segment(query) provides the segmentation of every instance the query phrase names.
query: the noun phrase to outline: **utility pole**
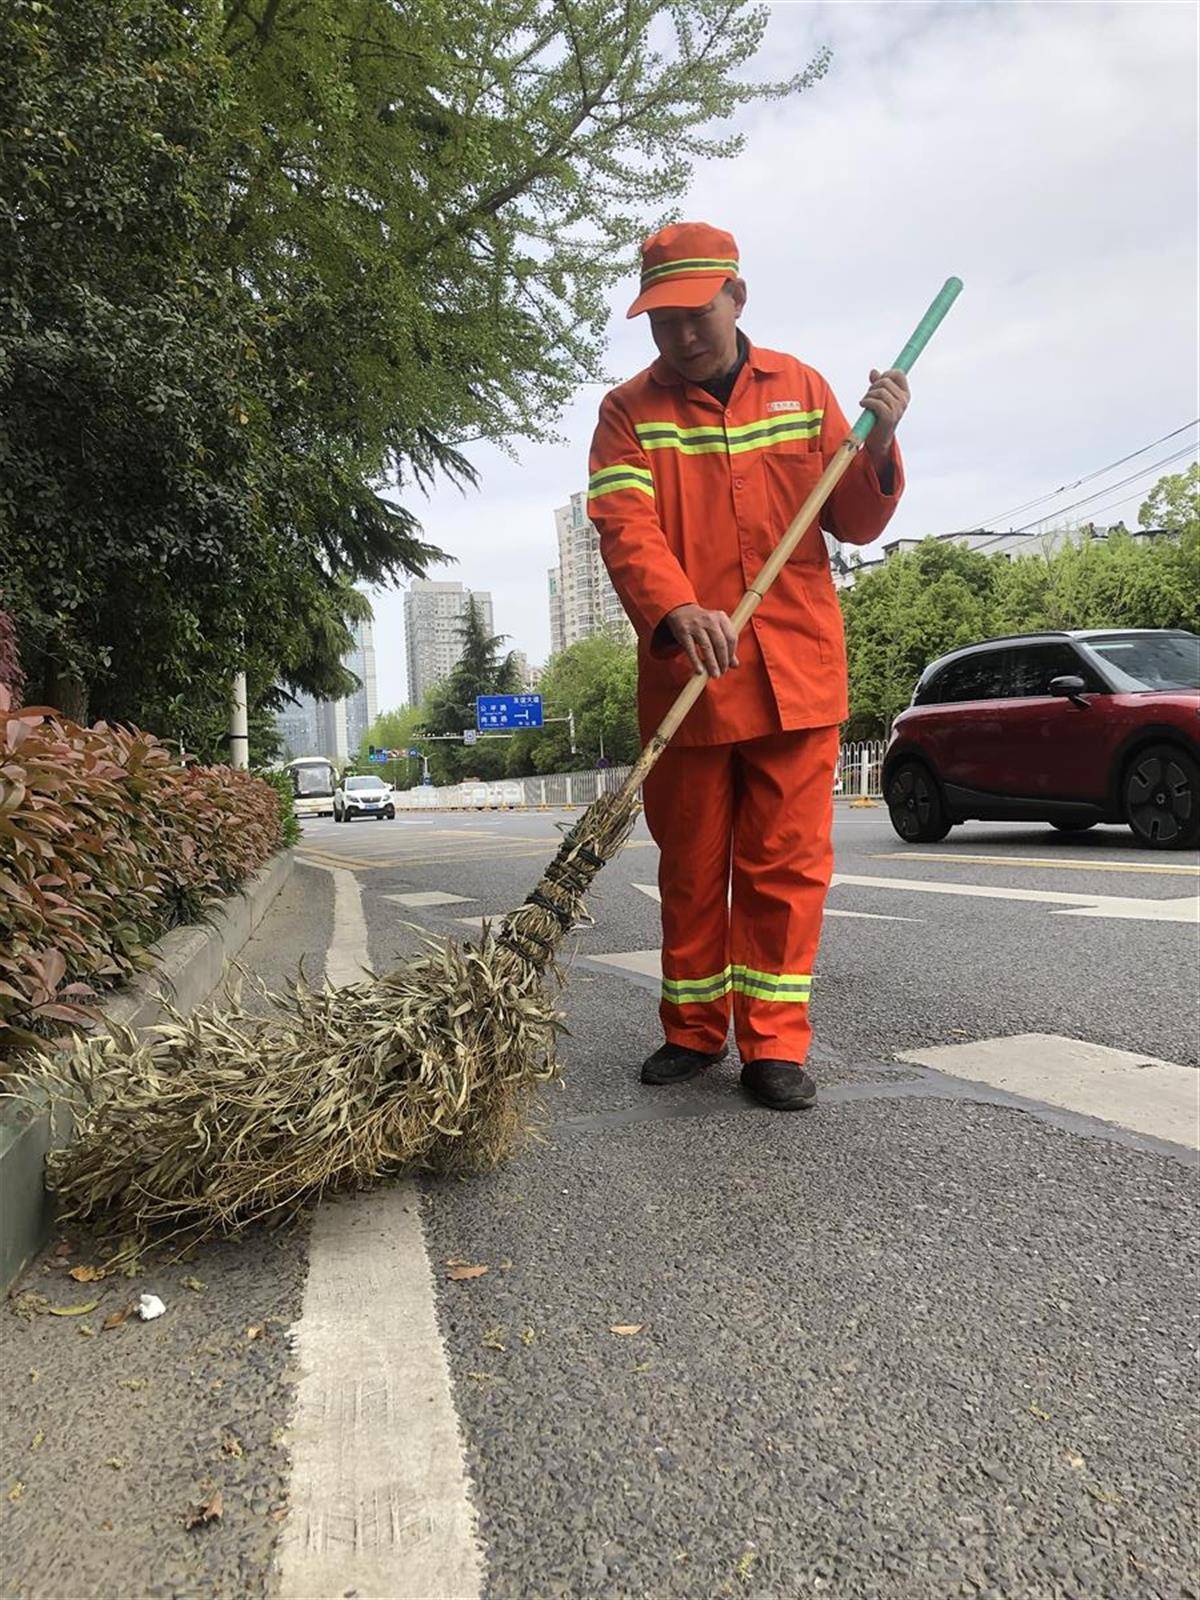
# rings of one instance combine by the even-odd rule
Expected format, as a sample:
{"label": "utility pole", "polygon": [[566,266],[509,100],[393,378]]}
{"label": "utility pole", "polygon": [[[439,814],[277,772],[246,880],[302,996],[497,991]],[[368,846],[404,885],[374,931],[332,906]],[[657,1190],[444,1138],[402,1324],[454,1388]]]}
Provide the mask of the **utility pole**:
{"label": "utility pole", "polygon": [[229,732],[229,765],[238,770],[249,770],[247,688],[246,675],[243,669],[235,673],[232,681],[231,710]]}

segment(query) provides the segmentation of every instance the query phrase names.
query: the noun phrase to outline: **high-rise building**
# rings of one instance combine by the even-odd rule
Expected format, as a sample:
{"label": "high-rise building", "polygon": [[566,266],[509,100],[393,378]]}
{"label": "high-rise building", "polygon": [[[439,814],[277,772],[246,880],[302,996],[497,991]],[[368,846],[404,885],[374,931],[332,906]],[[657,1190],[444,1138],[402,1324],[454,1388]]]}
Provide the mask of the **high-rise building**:
{"label": "high-rise building", "polygon": [[359,749],[379,713],[375,648],[373,633],[373,620],[368,619],[354,625],[354,648],[344,659],[344,664],[360,679],[360,688],[343,702],[345,718],[345,736],[348,749],[352,753]]}
{"label": "high-rise building", "polygon": [[529,692],[535,691],[540,684],[544,668],[530,663],[525,652],[516,649],[511,652],[516,670],[518,682],[522,691]]}
{"label": "high-rise building", "polygon": [[487,591],[471,591],[461,583],[418,579],[412,582],[405,596],[404,606],[409,705],[419,706],[430,689],[449,675],[462,655],[462,624],[473,598],[487,634],[494,633],[492,598]]}
{"label": "high-rise building", "polygon": [[323,755],[336,762],[344,762],[358,750],[378,712],[377,682],[372,618],[351,625],[354,643],[343,659],[343,665],[360,679],[360,686],[353,694],[340,701],[323,701],[302,693],[297,695],[295,704],[290,704],[275,715],[276,726],[284,745],[283,756],[285,760],[312,755]]}
{"label": "high-rise building", "polygon": [[613,628],[632,635],[632,630],[600,556],[598,531],[586,515],[586,492],[573,493],[568,504],[554,511],[559,555],[559,565],[549,571],[549,593],[552,653],[556,653],[585,638]]}
{"label": "high-rise building", "polygon": [[551,655],[557,654],[566,648],[564,618],[561,585],[561,568],[557,565],[548,570],[548,594],[550,619]]}

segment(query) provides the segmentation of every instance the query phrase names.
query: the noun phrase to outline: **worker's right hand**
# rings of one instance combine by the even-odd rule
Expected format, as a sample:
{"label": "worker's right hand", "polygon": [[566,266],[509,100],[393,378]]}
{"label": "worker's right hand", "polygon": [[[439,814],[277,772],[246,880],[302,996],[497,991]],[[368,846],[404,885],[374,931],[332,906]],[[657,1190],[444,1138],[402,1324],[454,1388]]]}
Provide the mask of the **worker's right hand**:
{"label": "worker's right hand", "polygon": [[719,678],[728,668],[739,666],[737,654],[737,634],[727,613],[719,610],[707,610],[694,603],[674,608],[664,619],[674,638],[687,655],[695,672],[704,671],[709,677]]}

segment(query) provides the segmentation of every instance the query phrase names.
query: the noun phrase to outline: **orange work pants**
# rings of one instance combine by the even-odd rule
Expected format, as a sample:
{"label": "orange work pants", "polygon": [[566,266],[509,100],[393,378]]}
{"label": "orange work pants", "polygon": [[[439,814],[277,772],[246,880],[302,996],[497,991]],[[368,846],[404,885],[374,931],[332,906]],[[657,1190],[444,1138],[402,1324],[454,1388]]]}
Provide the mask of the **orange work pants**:
{"label": "orange work pants", "polygon": [[825,899],[832,871],[833,790],[839,730],[833,726],[781,733],[734,744],[667,748],[644,784],[644,805],[649,828],[659,848],[663,938],[661,1019],[668,1042],[713,1054],[725,1045],[731,1012],[742,1061],[773,1059],[802,1063],[810,1044],[809,998]]}

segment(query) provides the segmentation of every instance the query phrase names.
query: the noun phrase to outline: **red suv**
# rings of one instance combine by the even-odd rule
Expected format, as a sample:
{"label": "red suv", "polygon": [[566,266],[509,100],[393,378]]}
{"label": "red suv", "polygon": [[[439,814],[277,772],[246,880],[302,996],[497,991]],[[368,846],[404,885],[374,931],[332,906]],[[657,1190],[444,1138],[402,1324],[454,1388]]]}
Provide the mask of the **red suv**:
{"label": "red suv", "polygon": [[883,767],[883,790],[895,831],[908,843],[943,839],[952,825],[972,819],[1045,821],[1067,833],[1103,822],[1126,822],[1142,845],[1166,849],[1188,848],[1200,842],[1200,636],[1183,630],[1082,630],[992,640],[951,652],[925,668],[909,708],[896,719]]}

